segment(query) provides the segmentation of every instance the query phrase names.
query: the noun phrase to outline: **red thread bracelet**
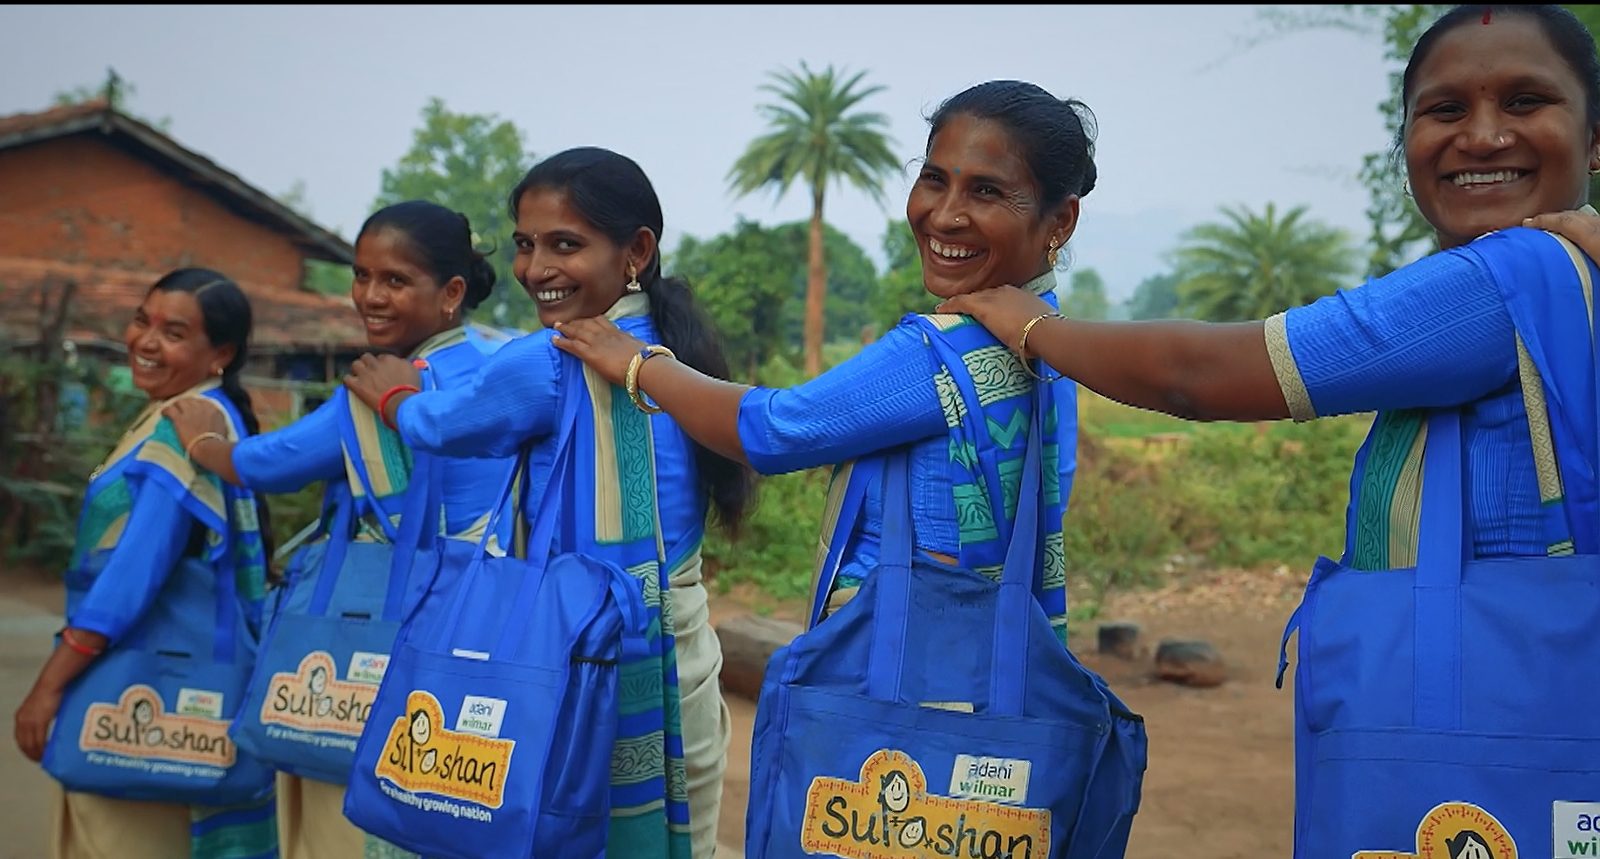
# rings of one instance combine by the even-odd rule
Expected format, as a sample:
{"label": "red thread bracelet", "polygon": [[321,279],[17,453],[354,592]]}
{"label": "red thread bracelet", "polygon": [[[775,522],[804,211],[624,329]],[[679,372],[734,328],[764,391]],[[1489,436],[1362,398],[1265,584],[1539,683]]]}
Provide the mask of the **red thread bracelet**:
{"label": "red thread bracelet", "polygon": [[104,648],[98,649],[92,648],[82,644],[72,635],[70,627],[64,627],[60,632],[60,636],[64,644],[73,651],[85,656],[94,657],[100,656]]}
{"label": "red thread bracelet", "polygon": [[386,391],[380,398],[377,411],[381,421],[390,429],[398,431],[396,426],[387,415],[387,402],[396,394],[402,392],[420,393],[420,389],[416,385],[405,384],[395,386]]}

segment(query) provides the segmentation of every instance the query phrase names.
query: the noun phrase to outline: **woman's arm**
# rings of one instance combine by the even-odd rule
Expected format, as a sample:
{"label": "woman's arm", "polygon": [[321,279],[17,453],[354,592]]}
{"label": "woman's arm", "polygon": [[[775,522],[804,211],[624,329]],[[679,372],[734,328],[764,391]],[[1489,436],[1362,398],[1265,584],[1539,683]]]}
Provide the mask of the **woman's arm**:
{"label": "woman's arm", "polygon": [[[1046,318],[1033,326],[1026,340],[1028,352],[1101,394],[1128,404],[1199,420],[1299,419],[1384,409],[1452,406],[1478,399],[1506,383],[1516,373],[1515,330],[1493,277],[1478,255],[1516,251],[1514,244],[1490,241],[1435,254],[1358,288],[1340,291],[1262,322],[1214,323],[1180,321],[1108,323]],[[1009,287],[952,299],[943,306],[953,312],[969,312],[1015,350],[1025,323],[1044,311],[1044,304]]]}
{"label": "woman's arm", "polygon": [[396,428],[405,442],[413,448],[444,456],[465,458],[510,456],[527,440],[553,433],[559,401],[560,368],[547,331],[515,339],[494,353],[467,385],[416,393],[388,393],[401,385],[420,387],[420,374],[410,361],[393,356],[364,355],[355,362],[345,382],[351,393],[376,411],[382,406],[384,420]]}
{"label": "woman's arm", "polygon": [[[672,416],[691,438],[719,454],[769,474],[840,462],[869,452],[944,433],[947,427],[933,382],[936,362],[915,328],[899,326],[843,364],[802,385],[786,389],[753,388],[713,379],[663,355],[642,362],[638,372],[638,388]],[[603,320],[589,319],[560,325],[556,346],[580,358],[613,383],[623,385],[628,364],[644,345]]]}
{"label": "woman's arm", "polygon": [[41,670],[26,698],[16,711],[14,733],[19,747],[30,760],[39,760],[66,687],[96,658],[73,648],[72,644],[95,653],[125,634],[151,606],[186,545],[193,520],[170,495],[151,487],[137,496],[123,533],[134,537],[120,541],[81,603],[75,608],[59,643]]}
{"label": "woman's arm", "polygon": [[345,472],[338,423],[338,410],[349,406],[338,394],[302,418],[282,428],[234,442],[227,439],[227,423],[219,408],[200,398],[186,398],[167,407],[162,414],[172,422],[191,461],[233,485],[271,493],[292,493],[314,482],[341,478]]}
{"label": "woman's arm", "polygon": [[[1223,324],[1183,321],[1137,322],[1093,322],[1060,318],[1045,318],[1032,325],[1027,338],[1027,352],[1098,393],[1125,404],[1197,420],[1257,420],[1289,417],[1289,412],[1269,359],[1261,321]],[[1015,351],[1025,325],[1036,317],[1054,313],[1047,303],[1028,292],[1008,286],[960,296],[943,302],[940,311],[970,314]]]}

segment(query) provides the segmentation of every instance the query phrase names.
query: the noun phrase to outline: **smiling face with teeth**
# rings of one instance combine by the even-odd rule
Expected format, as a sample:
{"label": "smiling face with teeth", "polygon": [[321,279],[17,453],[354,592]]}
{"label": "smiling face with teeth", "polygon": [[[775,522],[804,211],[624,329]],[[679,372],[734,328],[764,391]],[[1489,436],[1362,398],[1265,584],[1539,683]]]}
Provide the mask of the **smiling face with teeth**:
{"label": "smiling face with teeth", "polygon": [[640,227],[626,246],[620,245],[591,223],[573,206],[565,190],[532,186],[520,196],[516,208],[516,227],[512,235],[516,251],[512,267],[514,276],[536,304],[541,324],[548,328],[558,323],[604,315],[623,296],[630,269],[641,274],[649,270],[656,248],[655,236],[649,229]]}
{"label": "smiling face with teeth", "polygon": [[366,328],[370,346],[406,355],[435,334],[458,323],[459,313],[448,312],[460,306],[466,288],[464,279],[457,275],[442,285],[420,258],[409,236],[399,228],[382,227],[365,231],[356,241],[351,298]]}
{"label": "smiling face with teeth", "polygon": [[936,296],[946,298],[1000,285],[1021,285],[1045,273],[1047,252],[1052,237],[1062,246],[1074,230],[1078,211],[1078,197],[1072,196],[1051,211],[1041,211],[1039,186],[1009,130],[999,122],[959,115],[951,117],[931,140],[925,161],[908,197],[906,215],[919,244],[926,290]]}
{"label": "smiling face with teeth", "polygon": [[1475,18],[1441,34],[1409,72],[1406,82],[1404,151],[1410,184],[1419,210],[1436,231],[1441,249],[1464,244],[1487,232],[1514,226],[1532,215],[1576,208],[1586,203],[1590,168],[1600,167],[1600,128],[1590,121],[1584,85],[1537,20],[1524,14],[1496,12],[1490,24],[1480,24]]}
{"label": "smiling face with teeth", "polygon": [[154,400],[168,399],[192,388],[216,374],[213,370],[228,367],[236,348],[229,343],[220,348],[213,346],[207,335],[202,307],[194,294],[181,290],[151,289],[124,332],[133,384]]}

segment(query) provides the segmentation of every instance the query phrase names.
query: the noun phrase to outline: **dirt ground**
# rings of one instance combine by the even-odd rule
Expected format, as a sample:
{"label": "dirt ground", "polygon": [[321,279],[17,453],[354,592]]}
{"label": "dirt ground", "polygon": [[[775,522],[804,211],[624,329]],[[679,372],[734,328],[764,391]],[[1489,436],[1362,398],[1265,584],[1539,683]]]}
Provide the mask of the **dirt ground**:
{"label": "dirt ground", "polygon": [[[1092,623],[1074,641],[1074,651],[1146,719],[1151,746],[1142,802],[1127,855],[1132,859],[1181,855],[1187,859],[1271,859],[1290,855],[1292,801],[1292,702],[1289,690],[1275,690],[1272,682],[1282,625],[1296,601],[1302,577],[1285,573],[1197,575],[1163,590],[1113,597],[1101,618],[1139,623],[1146,652],[1135,662],[1096,655]],[[60,587],[47,579],[0,569],[0,714],[6,718],[6,739],[0,742],[0,859],[43,859],[51,785],[47,777],[19,754],[9,737],[10,718],[48,649],[49,636],[59,623]],[[734,726],[720,830],[720,859],[740,859],[748,791],[749,745],[755,702],[731,697]],[[1214,689],[1188,689],[1153,679],[1150,653],[1163,638],[1202,638],[1215,645],[1228,665],[1228,682]],[[751,602],[737,594],[712,598],[714,620],[749,611]]]}

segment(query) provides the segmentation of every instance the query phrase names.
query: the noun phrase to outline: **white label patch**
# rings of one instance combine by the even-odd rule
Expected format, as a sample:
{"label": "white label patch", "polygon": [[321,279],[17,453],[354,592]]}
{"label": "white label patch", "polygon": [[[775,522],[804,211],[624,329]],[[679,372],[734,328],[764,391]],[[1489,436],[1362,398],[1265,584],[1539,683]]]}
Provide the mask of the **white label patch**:
{"label": "white label patch", "polygon": [[180,715],[198,716],[215,719],[222,718],[223,702],[223,694],[219,692],[184,688],[179,691],[176,712]]}
{"label": "white label patch", "polygon": [[506,700],[475,696],[465,696],[454,730],[460,733],[468,733],[490,738],[498,738],[507,705]]}
{"label": "white label patch", "polygon": [[1021,804],[1026,801],[1031,771],[1031,760],[956,755],[948,795],[955,797],[1005,803]]}
{"label": "white label patch", "polygon": [[1555,801],[1552,808],[1554,859],[1593,859],[1600,856],[1600,802],[1585,802]]}
{"label": "white label patch", "polygon": [[385,654],[355,651],[352,655],[347,675],[347,679],[351,681],[367,683],[376,685],[380,683],[386,670],[390,655]]}

